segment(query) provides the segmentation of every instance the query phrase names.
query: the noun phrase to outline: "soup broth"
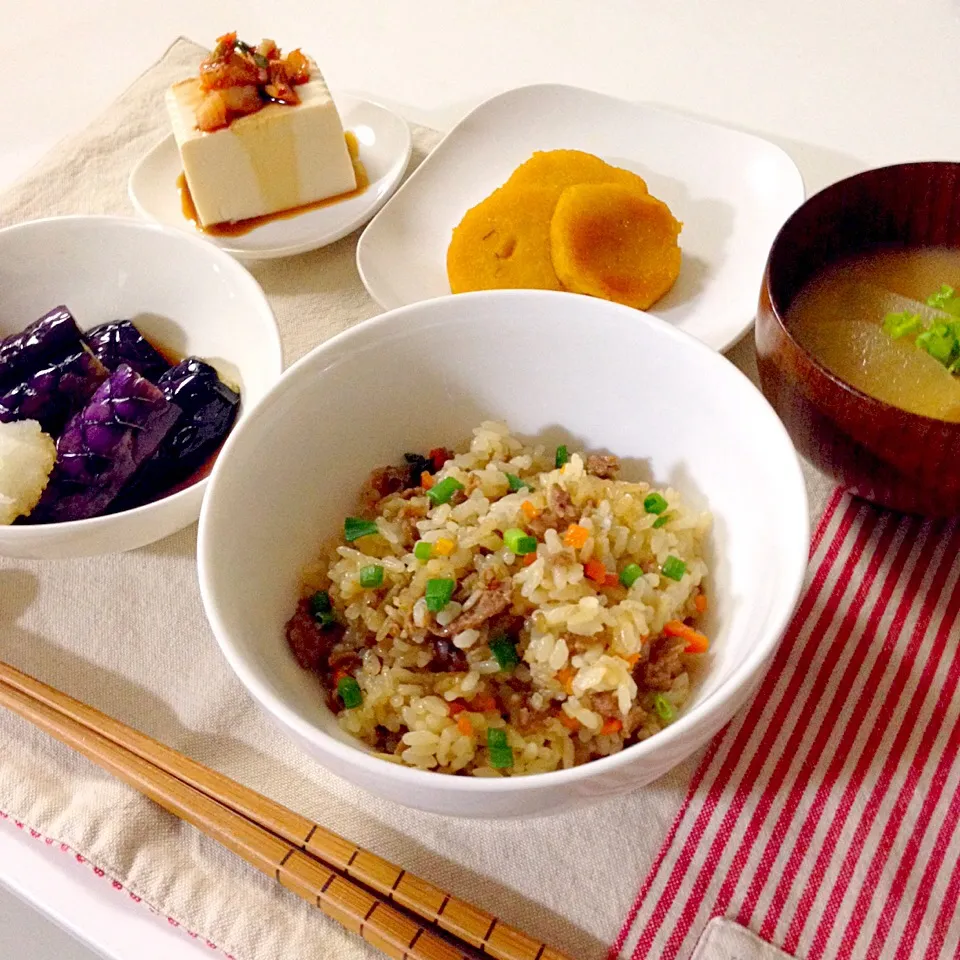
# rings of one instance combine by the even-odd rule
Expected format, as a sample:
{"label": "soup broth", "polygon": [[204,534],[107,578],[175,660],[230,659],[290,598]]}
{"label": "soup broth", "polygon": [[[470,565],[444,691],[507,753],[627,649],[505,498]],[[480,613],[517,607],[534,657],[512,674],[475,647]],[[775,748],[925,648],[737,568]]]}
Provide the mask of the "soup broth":
{"label": "soup broth", "polygon": [[891,313],[917,314],[924,325],[946,320],[960,321],[928,306],[926,300],[946,283],[960,291],[960,248],[931,247],[927,248],[882,248],[837,262],[824,269],[805,286],[786,310],[785,321],[791,333],[816,359],[838,377],[864,393],[908,411],[944,420],[960,422],[960,377],[916,344],[913,336],[895,338],[883,329],[884,316]]}

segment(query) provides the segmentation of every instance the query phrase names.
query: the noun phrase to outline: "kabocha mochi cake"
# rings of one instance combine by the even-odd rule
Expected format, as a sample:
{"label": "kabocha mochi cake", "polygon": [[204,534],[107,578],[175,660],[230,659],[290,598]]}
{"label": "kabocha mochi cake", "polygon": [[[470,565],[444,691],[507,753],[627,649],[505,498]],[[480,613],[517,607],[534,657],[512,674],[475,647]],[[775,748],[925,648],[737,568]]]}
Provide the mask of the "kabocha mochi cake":
{"label": "kabocha mochi cake", "polygon": [[340,116],[316,63],[297,48],[284,57],[273,40],[263,40],[255,49],[230,33],[218,39],[215,49],[199,66],[199,75],[174,84],[166,93],[166,103],[192,201],[201,227],[265,216],[352,191],[358,186]]}
{"label": "kabocha mochi cake", "polygon": [[664,202],[650,196],[645,180],[631,171],[611,165],[600,158],[580,150],[560,149],[535,152],[506,182],[481,202],[469,209],[453,231],[447,254],[447,271],[451,292],[512,288],[563,290],[603,298],[645,310],[671,289],[679,274],[682,257],[678,239],[682,226]]}

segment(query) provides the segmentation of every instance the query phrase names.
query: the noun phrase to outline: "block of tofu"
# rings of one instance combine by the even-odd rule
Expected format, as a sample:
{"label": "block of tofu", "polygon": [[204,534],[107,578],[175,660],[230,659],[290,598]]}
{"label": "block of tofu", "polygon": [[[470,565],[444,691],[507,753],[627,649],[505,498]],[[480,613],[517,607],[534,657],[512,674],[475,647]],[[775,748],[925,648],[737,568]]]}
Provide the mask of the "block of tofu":
{"label": "block of tofu", "polygon": [[356,188],[356,178],[338,112],[317,66],[311,62],[311,80],[295,88],[302,102],[296,105],[268,104],[257,112],[233,120],[226,128],[202,133],[196,126],[196,110],[204,95],[197,77],[178,82],[167,91],[166,102],[191,196],[202,226],[267,215],[351,191]]}

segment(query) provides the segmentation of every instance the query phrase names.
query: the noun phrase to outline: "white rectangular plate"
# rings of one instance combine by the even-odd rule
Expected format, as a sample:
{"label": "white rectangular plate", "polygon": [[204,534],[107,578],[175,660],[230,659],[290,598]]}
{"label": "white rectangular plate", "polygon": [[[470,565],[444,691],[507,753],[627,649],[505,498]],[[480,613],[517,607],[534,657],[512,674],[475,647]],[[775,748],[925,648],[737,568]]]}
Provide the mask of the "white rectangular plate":
{"label": "white rectangular plate", "polygon": [[647,105],[563,85],[545,84],[517,88],[489,99],[470,113],[452,130],[365,229],[357,249],[358,270],[368,291],[386,310],[450,293],[444,262],[452,231],[468,209],[484,199],[535,151],[565,148],[584,150],[642,175],[653,195],[665,201],[684,226],[679,239],[685,258],[675,287],[649,310],[720,351],[733,344],[750,326],[755,313],[767,253],[781,225],[804,199],[803,183],[797,167],[782,149],[760,138]]}

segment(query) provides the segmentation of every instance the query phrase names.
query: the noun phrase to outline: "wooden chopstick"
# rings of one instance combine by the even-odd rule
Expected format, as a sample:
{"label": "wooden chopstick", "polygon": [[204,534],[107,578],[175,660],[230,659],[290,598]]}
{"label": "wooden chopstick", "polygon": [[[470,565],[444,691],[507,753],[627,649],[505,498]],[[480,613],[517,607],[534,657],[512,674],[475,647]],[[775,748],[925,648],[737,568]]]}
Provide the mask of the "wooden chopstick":
{"label": "wooden chopstick", "polygon": [[[134,729],[0,661],[0,702],[75,749],[186,821],[194,825],[392,957],[408,960],[445,960],[474,955],[473,947],[498,960],[568,960],[564,955],[397,866],[353,844],[316,823],[202,765]],[[466,954],[454,948],[427,928],[392,907],[389,900],[444,930],[468,947]]]}

